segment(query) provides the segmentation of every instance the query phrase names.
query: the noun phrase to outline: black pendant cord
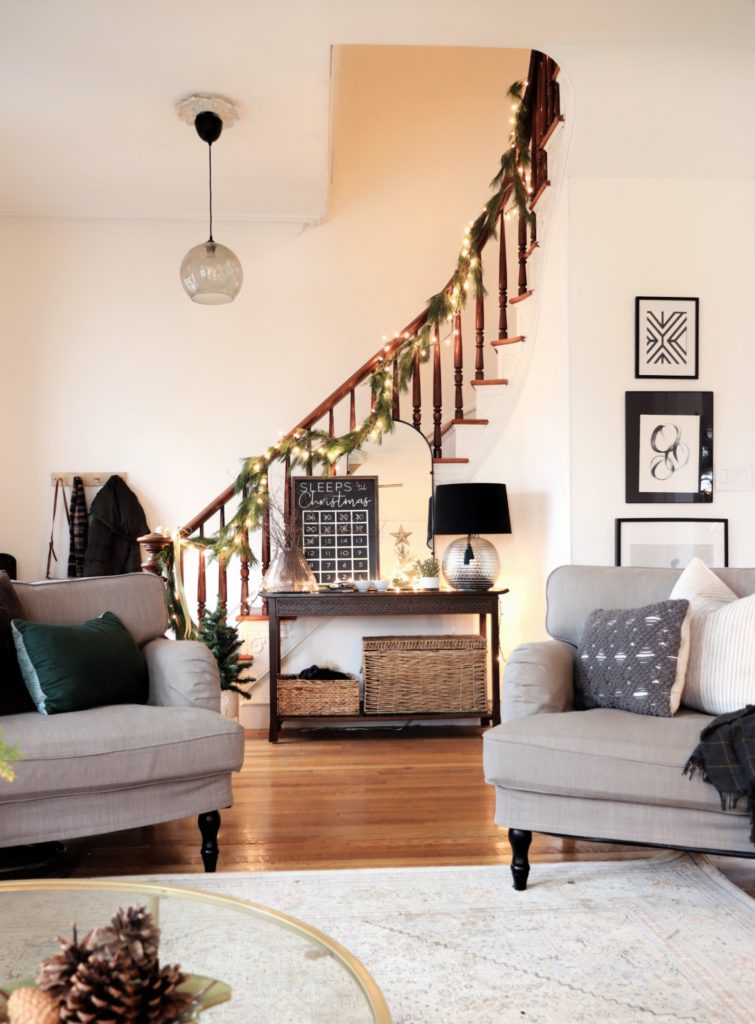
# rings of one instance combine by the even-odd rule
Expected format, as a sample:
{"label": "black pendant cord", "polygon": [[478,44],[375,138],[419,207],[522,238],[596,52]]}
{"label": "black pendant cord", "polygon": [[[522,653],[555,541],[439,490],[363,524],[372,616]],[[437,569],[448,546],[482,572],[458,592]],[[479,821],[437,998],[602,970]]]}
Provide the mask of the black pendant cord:
{"label": "black pendant cord", "polygon": [[213,223],[212,200],[212,144],[208,143],[209,165],[209,228],[210,228],[208,242],[214,242],[213,235]]}

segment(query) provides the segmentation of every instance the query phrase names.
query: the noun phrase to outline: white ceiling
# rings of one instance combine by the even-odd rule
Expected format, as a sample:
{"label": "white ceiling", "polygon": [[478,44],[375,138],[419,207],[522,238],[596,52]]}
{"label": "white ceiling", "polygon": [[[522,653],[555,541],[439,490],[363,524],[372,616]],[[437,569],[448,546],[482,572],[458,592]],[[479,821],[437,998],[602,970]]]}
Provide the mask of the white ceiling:
{"label": "white ceiling", "polygon": [[754,0],[663,0],[569,0],[375,0],[0,0],[0,125],[3,149],[0,165],[0,216],[155,218],[199,219],[206,209],[206,151],[193,132],[174,115],[174,102],[191,92],[220,92],[241,105],[243,119],[221,138],[214,151],[216,215],[221,219],[311,221],[323,218],[327,205],[331,46],[340,43],[540,47],[559,59],[562,53],[576,62],[584,48],[659,46],[675,52],[684,47],[723,45],[752,55]]}

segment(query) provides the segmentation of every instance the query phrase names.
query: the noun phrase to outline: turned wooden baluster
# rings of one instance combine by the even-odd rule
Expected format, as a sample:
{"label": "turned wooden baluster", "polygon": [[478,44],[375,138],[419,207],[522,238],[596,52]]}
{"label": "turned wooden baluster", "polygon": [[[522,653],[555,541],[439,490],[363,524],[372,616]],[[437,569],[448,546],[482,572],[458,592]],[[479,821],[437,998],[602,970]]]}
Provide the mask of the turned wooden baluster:
{"label": "turned wooden baluster", "polygon": [[392,366],[392,416],[394,421],[400,420],[400,400],[398,384],[398,360],[395,356]]}
{"label": "turned wooden baluster", "polygon": [[292,493],[291,476],[291,468],[290,457],[286,456],[284,464],[284,469],[285,473],[284,480],[283,513],[283,524],[285,538],[287,545],[290,541],[291,517],[290,517]]}
{"label": "turned wooden baluster", "polygon": [[[206,560],[204,547],[200,546],[198,552],[198,569],[197,592],[197,608],[198,620],[201,622],[206,610]],[[204,524],[199,528],[199,535],[200,539],[204,539]]]}
{"label": "turned wooden baluster", "polygon": [[527,260],[526,256],[527,244],[527,219],[520,213],[518,219],[518,260],[519,264],[518,287],[518,294],[521,295],[527,292]]}
{"label": "turned wooden baluster", "polygon": [[355,389],[352,388],[350,392],[349,428],[351,432],[355,431],[357,426],[356,407],[356,396]]}
{"label": "turned wooden baluster", "polygon": [[261,553],[261,566],[263,577],[270,565],[271,559],[271,548],[270,517],[269,504],[266,503],[263,511],[262,522]]}
{"label": "turned wooden baluster", "polygon": [[476,298],[475,325],[475,379],[480,380],[484,379],[484,298],[482,292],[482,288]]}
{"label": "turned wooden baluster", "polygon": [[415,347],[413,367],[412,394],[413,409],[412,416],[412,420],[414,428],[420,431],[421,423],[421,374],[420,369],[421,365],[420,352],[419,347]]}
{"label": "turned wooden baluster", "polygon": [[442,391],[440,345],[440,330],[436,324],[434,333],[433,356],[433,441],[432,452],[433,458],[442,458],[442,430],[441,426],[442,416]]}
{"label": "turned wooden baluster", "polygon": [[[335,428],[334,407],[331,407],[329,414],[329,422],[328,431],[331,438],[335,437]],[[331,462],[328,469],[328,476],[333,477],[337,476],[336,464]]]}
{"label": "turned wooden baluster", "polygon": [[311,476],[313,472],[312,444],[310,439],[307,444],[307,456],[306,469],[307,475]]}
{"label": "turned wooden baluster", "polygon": [[464,419],[463,400],[463,351],[462,332],[461,313],[456,313],[453,320],[454,373],[455,398],[454,409],[454,419]]}
{"label": "turned wooden baluster", "polygon": [[508,289],[508,274],[506,244],[506,224],[502,207],[499,222],[499,311],[498,340],[508,339],[507,307],[508,301],[507,293]]}
{"label": "turned wooden baluster", "polygon": [[[240,615],[244,616],[250,613],[249,591],[250,565],[249,561],[246,557],[242,557],[240,561]],[[249,533],[246,529],[242,532],[245,540],[245,550],[248,546],[249,538]],[[248,493],[245,489],[243,497],[247,497]]]}
{"label": "turned wooden baluster", "polygon": [[[227,575],[226,562],[222,559],[218,559],[218,604],[225,614],[227,608]],[[219,510],[219,520],[221,531],[225,526],[225,505],[222,505]]]}

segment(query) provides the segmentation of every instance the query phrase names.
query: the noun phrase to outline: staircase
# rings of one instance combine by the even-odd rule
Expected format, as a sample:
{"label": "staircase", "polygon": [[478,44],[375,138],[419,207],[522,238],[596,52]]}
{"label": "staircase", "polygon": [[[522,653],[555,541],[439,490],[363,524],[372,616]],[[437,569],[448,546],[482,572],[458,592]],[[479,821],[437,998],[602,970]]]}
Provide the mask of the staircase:
{"label": "staircase", "polygon": [[[318,460],[313,454],[310,430],[320,432],[323,438],[340,438],[375,414],[376,398],[370,383],[374,370],[391,369],[390,415],[413,426],[425,436],[432,451],[435,484],[473,479],[475,468],[493,443],[511,396],[524,382],[528,353],[536,333],[539,289],[547,250],[547,232],[553,189],[564,154],[558,66],[547,55],[532,51],[523,105],[523,121],[531,173],[521,173],[533,218],[520,216],[512,198],[516,181],[504,178],[500,202],[474,224],[482,226],[472,257],[479,257],[479,273],[486,284],[487,298],[478,290],[470,292],[466,309],[453,293],[453,277],[438,295],[455,300],[451,316],[431,325],[431,303],[334,391],[268,450],[267,459],[279,466],[287,510],[292,472],[319,472]],[[231,612],[238,610],[240,620],[262,621],[259,614],[253,615],[254,596],[250,582],[250,564],[258,560],[264,573],[271,555],[269,506],[263,511],[258,531],[249,519],[235,527],[238,550],[217,560],[209,590]],[[182,527],[181,539],[203,543],[235,522],[240,500],[249,496],[236,481]],[[207,603],[209,569],[205,549],[199,546],[189,573],[192,584],[188,612],[194,619],[202,615]],[[172,540],[160,533],[142,539],[145,571],[161,572]],[[399,361],[417,338],[408,388],[402,395],[395,381]],[[335,476],[347,472],[346,458],[338,458],[323,471]],[[309,460],[297,450],[298,438],[309,436]],[[184,546],[177,545],[179,570],[185,579]],[[248,632],[247,656],[253,653],[254,640]],[[420,350],[419,341],[424,335],[427,348]]]}

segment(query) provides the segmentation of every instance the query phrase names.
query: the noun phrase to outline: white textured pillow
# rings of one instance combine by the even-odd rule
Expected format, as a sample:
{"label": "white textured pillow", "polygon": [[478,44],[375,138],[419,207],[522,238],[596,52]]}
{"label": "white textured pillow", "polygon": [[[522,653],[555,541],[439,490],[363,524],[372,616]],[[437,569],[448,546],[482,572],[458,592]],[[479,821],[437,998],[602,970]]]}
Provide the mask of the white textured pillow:
{"label": "white textured pillow", "polygon": [[690,603],[690,653],[682,701],[684,705],[706,713],[716,715],[734,711],[755,702],[755,595],[740,598],[699,559],[695,557],[681,574],[670,595],[671,599],[687,599]]}

